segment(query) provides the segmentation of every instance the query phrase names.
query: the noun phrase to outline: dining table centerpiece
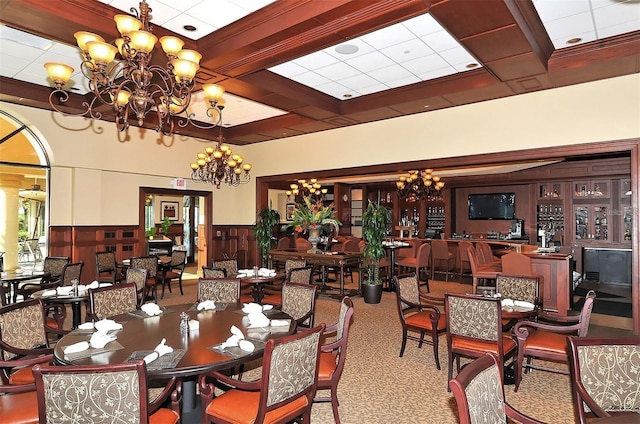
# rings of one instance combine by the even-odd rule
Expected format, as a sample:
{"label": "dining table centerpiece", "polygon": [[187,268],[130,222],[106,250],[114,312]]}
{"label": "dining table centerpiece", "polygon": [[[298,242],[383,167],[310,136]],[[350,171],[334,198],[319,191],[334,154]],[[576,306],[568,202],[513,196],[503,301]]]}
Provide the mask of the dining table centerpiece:
{"label": "dining table centerpiece", "polygon": [[335,207],[334,203],[325,206],[321,199],[315,200],[307,196],[302,199],[304,200],[296,205],[287,228],[293,228],[296,233],[300,234],[305,233],[309,234],[308,240],[312,244],[312,248],[307,251],[307,253],[321,253],[321,250],[316,247],[320,239],[321,230],[329,230],[329,236],[333,236],[334,230],[337,236],[339,230],[339,226],[342,225],[335,215]]}

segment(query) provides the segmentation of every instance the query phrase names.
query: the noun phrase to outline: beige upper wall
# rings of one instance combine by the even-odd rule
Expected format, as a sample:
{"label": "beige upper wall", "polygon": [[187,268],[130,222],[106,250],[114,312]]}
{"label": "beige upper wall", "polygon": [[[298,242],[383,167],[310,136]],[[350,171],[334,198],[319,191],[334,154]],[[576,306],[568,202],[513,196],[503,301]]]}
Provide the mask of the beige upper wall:
{"label": "beige upper wall", "polygon": [[[259,176],[458,156],[640,137],[640,74],[627,76],[431,112],[234,148],[253,164],[252,177]],[[130,128],[127,140],[112,124],[65,117],[50,112],[1,102],[0,107],[20,114],[41,133],[54,155],[51,191],[51,225],[103,225],[138,224],[138,187],[143,186],[169,188],[174,177],[189,177],[189,164],[205,144],[200,140],[178,137],[162,137],[152,131]],[[217,190],[209,185],[189,182],[189,188],[214,191],[214,223],[222,225],[255,223],[255,183],[249,184]]]}

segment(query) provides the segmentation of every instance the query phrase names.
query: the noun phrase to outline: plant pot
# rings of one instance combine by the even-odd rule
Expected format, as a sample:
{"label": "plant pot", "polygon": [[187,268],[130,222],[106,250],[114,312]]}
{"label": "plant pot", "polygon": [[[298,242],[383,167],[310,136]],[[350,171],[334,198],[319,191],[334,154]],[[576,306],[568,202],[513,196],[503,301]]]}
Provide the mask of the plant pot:
{"label": "plant pot", "polygon": [[312,248],[307,251],[307,253],[319,253],[323,252],[321,250],[317,248],[317,245],[320,240],[320,234],[321,228],[319,227],[313,227],[315,228],[310,228],[308,229],[309,235],[308,241],[312,244]]}
{"label": "plant pot", "polygon": [[380,303],[382,294],[382,290],[383,288],[382,284],[371,284],[363,283],[361,285],[361,289],[365,303],[371,304],[375,304]]}

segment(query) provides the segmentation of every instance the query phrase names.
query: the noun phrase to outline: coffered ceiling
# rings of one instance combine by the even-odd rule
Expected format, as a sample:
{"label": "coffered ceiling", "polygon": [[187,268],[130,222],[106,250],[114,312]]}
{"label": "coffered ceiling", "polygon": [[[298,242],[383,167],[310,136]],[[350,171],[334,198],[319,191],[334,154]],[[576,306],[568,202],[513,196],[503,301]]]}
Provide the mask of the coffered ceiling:
{"label": "coffered ceiling", "polygon": [[[155,36],[176,35],[185,40],[185,46],[203,53],[197,83],[219,83],[227,89],[223,131],[228,142],[241,145],[368,122],[640,72],[640,1],[636,0],[232,0],[146,0],[152,9]],[[78,70],[80,61],[73,33],[81,29],[97,33],[109,41],[118,37],[112,16],[138,6],[136,0],[10,0],[0,2],[0,100],[49,109],[47,101],[50,89],[42,63],[62,60]],[[69,105],[78,112],[87,94],[80,74],[75,72]],[[180,133],[212,140],[218,132],[187,128]],[[205,120],[203,96],[196,96],[194,113]],[[159,51],[153,59],[162,63]]]}

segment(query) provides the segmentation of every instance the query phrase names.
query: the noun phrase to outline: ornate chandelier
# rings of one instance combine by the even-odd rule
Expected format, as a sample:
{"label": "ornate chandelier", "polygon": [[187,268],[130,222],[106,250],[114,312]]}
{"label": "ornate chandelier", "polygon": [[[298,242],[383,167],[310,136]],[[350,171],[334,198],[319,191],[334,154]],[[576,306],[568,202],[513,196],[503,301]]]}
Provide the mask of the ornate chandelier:
{"label": "ornate chandelier", "polygon": [[222,134],[222,127],[220,127],[217,143],[215,147],[207,147],[204,153],[198,152],[196,162],[189,164],[192,170],[191,179],[197,182],[211,183],[218,188],[223,183],[233,186],[249,182],[252,165],[248,163],[244,163],[243,157],[238,154],[233,154],[231,149],[228,145],[224,144],[225,139]]}
{"label": "ornate chandelier", "polygon": [[401,199],[411,202],[425,199],[430,201],[441,200],[443,196],[442,189],[445,184],[438,175],[433,175],[433,169],[426,169],[418,171],[409,171],[408,175],[402,175],[396,183],[398,195]]}
{"label": "ornate chandelier", "polygon": [[313,178],[308,181],[304,179],[297,180],[299,182],[290,184],[290,189],[285,192],[288,197],[294,196],[293,197],[296,203],[301,202],[304,197],[310,197],[315,200],[319,200],[328,192],[328,188],[322,188],[322,186],[317,179]]}
{"label": "ornate chandelier", "polygon": [[[199,66],[201,55],[197,51],[182,49],[184,42],[177,37],[169,36],[161,37],[159,41],[167,57],[166,68],[151,63],[152,53],[158,39],[151,32],[150,22],[152,9],[142,0],[139,13],[134,7],[130,9],[134,16],[122,14],[114,16],[117,28],[122,37],[115,40],[115,46],[107,43],[97,34],[81,31],[74,33],[83,58],[80,68],[94,97],[90,102],[83,102],[84,113],[70,114],[58,108],[70,98],[64,88],[74,71],[72,67],[59,63],[48,63],[44,65],[55,86],[49,97],[51,107],[62,114],[74,116],[85,116],[95,119],[102,119],[102,112],[97,109],[104,104],[114,109],[116,127],[122,132],[129,127],[129,114],[134,115],[141,127],[148,115],[156,115],[155,130],[166,135],[173,134],[174,123],[183,128],[190,124],[203,129],[209,129],[221,124],[221,108],[217,107],[225,90],[220,85],[206,84],[202,86],[210,106],[205,113],[215,121],[209,125],[193,121],[195,114],[187,112],[195,86],[194,78]],[[115,58],[119,52],[120,59]]]}

